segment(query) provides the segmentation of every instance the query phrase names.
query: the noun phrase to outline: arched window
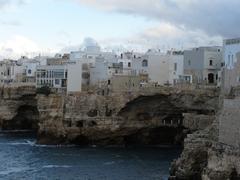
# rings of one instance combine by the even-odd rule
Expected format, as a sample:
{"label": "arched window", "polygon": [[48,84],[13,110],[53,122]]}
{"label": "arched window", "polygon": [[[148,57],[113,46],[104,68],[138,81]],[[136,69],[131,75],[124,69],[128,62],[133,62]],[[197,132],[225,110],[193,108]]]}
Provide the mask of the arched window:
{"label": "arched window", "polygon": [[213,64],[213,60],[210,60],[209,63],[210,66],[214,65]]}
{"label": "arched window", "polygon": [[213,73],[209,73],[208,76],[208,83],[210,84],[214,83],[214,74]]}
{"label": "arched window", "polygon": [[143,60],[142,63],[142,67],[148,67],[148,60]]}

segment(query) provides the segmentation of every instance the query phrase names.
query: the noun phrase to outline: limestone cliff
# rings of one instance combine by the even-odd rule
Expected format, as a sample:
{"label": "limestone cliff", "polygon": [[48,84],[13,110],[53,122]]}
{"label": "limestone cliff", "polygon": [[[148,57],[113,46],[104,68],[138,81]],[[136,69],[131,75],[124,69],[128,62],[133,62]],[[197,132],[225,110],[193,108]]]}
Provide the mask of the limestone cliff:
{"label": "limestone cliff", "polygon": [[239,120],[240,110],[239,112],[240,99],[238,97],[231,99],[224,99],[219,112],[215,119],[213,124],[209,127],[204,130],[199,131],[193,134],[188,136],[185,140],[184,145],[184,149],[181,157],[173,162],[170,172],[171,176],[169,179],[184,179],[188,180],[192,179],[215,180],[236,180],[240,179],[240,162],[239,139]]}
{"label": "limestone cliff", "polygon": [[[218,95],[215,91],[210,93],[193,91],[186,92],[168,91],[162,91],[158,93],[140,93],[132,94],[124,93],[112,94],[108,96],[104,96],[88,93],[83,93],[76,95],[63,96],[54,94],[48,96],[40,95],[37,96],[38,101],[39,121],[39,129],[38,142],[46,144],[72,143],[81,144],[117,145],[135,144],[168,144],[181,143],[187,130],[202,129],[211,124],[218,104]],[[205,118],[202,123],[198,122],[200,115]]]}
{"label": "limestone cliff", "polygon": [[0,90],[0,128],[3,130],[37,130],[38,119],[37,102],[35,98],[36,92],[35,87],[29,86],[23,86],[19,87],[1,87]]}

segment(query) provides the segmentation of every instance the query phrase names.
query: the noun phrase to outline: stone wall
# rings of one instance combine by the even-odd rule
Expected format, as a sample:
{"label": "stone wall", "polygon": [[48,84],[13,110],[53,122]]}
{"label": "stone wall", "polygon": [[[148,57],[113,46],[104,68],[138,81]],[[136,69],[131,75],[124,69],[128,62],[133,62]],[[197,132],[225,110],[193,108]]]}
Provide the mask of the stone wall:
{"label": "stone wall", "polygon": [[240,148],[240,103],[240,97],[237,97],[233,99],[224,99],[223,106],[220,117],[219,118],[219,142],[236,147],[236,148]]}

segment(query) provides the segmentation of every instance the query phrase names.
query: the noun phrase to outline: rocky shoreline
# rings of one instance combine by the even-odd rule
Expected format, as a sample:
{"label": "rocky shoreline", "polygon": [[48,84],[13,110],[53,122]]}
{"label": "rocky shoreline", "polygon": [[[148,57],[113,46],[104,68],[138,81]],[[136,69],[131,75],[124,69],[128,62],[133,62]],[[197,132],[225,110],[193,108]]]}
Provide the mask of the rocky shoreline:
{"label": "rocky shoreline", "polygon": [[184,148],[180,158],[179,158],[172,163],[170,170],[170,180],[189,180],[193,179],[200,180],[240,180],[240,152],[239,148],[231,145],[225,144],[220,142],[219,137],[220,119],[224,119],[224,121],[229,121],[229,115],[238,116],[234,112],[223,110],[222,111],[222,107],[215,119],[212,125],[205,129],[196,132],[187,136],[187,137],[184,141]]}
{"label": "rocky shoreline", "polygon": [[112,146],[151,145],[169,145],[184,144],[184,148],[180,158],[174,161],[171,166],[169,179],[201,179],[206,180],[217,179],[221,180],[230,179],[240,179],[240,154],[239,149],[219,142],[219,119],[224,118],[228,118],[229,114],[228,110],[219,110],[219,96],[218,92],[180,91],[172,91],[166,90],[156,93],[117,94],[113,94],[109,96],[103,96],[92,93],[83,93],[76,95],[63,95],[53,94],[47,95],[37,94],[34,88],[25,87],[17,89],[7,88],[1,89],[0,111],[0,120],[1,128],[7,130],[17,130],[36,129],[37,125],[37,140],[39,144],[46,144],[50,145],[59,144],[95,145],[104,146]]}

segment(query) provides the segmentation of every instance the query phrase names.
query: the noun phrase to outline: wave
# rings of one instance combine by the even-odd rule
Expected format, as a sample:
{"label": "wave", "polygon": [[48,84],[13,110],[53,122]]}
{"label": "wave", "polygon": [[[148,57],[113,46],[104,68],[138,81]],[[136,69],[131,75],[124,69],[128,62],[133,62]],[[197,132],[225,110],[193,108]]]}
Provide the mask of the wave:
{"label": "wave", "polygon": [[12,134],[17,133],[34,133],[34,131],[32,130],[0,130],[0,134],[9,134],[14,133]]}
{"label": "wave", "polygon": [[66,148],[77,147],[77,145],[45,145],[37,144],[35,140],[24,140],[26,141],[12,142],[6,142],[0,143],[0,145],[2,144],[16,146],[22,145],[26,145],[34,147],[47,148]]}
{"label": "wave", "polygon": [[77,147],[77,145],[45,145],[34,143],[33,147],[34,146],[36,147],[49,148],[68,148]]}
{"label": "wave", "polygon": [[25,171],[31,170],[31,168],[21,168],[13,167],[15,168],[11,168],[3,171],[0,171],[0,175],[5,175],[3,176],[8,175],[13,173],[17,173]]}
{"label": "wave", "polygon": [[41,167],[43,168],[71,168],[74,166],[62,165],[47,165],[45,166]]}
{"label": "wave", "polygon": [[14,146],[23,145],[27,145],[34,146],[35,142],[36,141],[25,140],[27,141],[16,142],[12,142],[0,143],[1,144],[10,145]]}
{"label": "wave", "polygon": [[112,162],[105,162],[104,165],[111,165],[115,164],[115,161],[110,161]]}

